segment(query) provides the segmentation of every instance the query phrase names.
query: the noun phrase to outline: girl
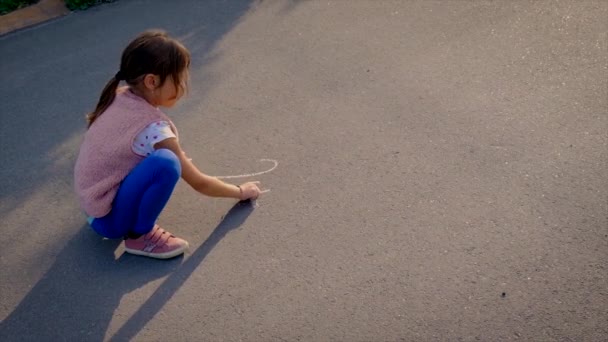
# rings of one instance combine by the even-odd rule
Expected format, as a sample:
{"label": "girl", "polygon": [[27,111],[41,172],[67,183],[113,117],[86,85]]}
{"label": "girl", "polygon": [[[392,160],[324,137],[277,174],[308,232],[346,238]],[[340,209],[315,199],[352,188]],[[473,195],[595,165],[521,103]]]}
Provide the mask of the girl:
{"label": "girl", "polygon": [[[92,228],[99,234],[108,238],[125,238],[125,251],[134,254],[163,259],[174,257],[183,253],[188,247],[188,242],[171,234],[155,223],[170,197],[180,176],[195,190],[208,196],[236,198],[240,200],[255,199],[261,194],[256,182],[248,182],[238,186],[225,183],[218,179],[205,175],[194,166],[180,147],[177,130],[172,121],[157,107],[172,107],[185,93],[191,55],[184,46],[161,31],[148,31],[139,35],[127,46],[122,55],[120,69],[104,88],[95,110],[87,116],[88,126],[75,166],[75,190]],[[118,88],[120,81],[125,81],[128,86]]]}

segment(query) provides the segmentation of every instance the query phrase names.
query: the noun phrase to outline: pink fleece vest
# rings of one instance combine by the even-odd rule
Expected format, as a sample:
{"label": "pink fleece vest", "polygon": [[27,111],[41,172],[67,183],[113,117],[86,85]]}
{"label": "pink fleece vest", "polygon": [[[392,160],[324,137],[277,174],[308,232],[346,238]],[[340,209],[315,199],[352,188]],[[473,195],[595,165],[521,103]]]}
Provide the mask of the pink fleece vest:
{"label": "pink fleece vest", "polygon": [[89,216],[96,217],[103,217],[109,213],[120,183],[143,158],[132,151],[132,144],[137,134],[148,125],[154,122],[163,120],[170,122],[172,128],[177,135],[176,130],[170,119],[157,108],[151,105],[144,99],[134,94],[126,88],[118,89],[115,99],[105,112],[97,118],[85,134],[75,166],[74,174],[75,178],[75,190],[82,207]]}

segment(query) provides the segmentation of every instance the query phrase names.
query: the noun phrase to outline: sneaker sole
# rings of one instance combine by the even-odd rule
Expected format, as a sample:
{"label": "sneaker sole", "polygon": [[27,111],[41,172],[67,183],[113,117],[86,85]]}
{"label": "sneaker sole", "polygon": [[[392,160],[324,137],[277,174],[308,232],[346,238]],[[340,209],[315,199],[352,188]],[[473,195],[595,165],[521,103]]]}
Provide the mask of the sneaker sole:
{"label": "sneaker sole", "polygon": [[125,252],[136,255],[144,256],[157,259],[167,259],[172,258],[178,256],[182,254],[189,248],[189,244],[187,242],[186,245],[181,248],[175,249],[175,250],[163,253],[154,253],[131,249],[125,247]]}

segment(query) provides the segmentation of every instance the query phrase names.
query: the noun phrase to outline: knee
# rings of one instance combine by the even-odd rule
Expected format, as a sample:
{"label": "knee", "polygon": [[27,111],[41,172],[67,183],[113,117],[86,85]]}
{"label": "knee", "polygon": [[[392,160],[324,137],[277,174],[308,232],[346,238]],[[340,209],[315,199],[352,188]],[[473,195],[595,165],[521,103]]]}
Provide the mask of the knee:
{"label": "knee", "polygon": [[175,153],[168,149],[157,149],[147,157],[153,161],[155,166],[156,172],[160,174],[164,177],[168,178],[175,182],[180,179],[181,173],[181,165],[179,159]]}

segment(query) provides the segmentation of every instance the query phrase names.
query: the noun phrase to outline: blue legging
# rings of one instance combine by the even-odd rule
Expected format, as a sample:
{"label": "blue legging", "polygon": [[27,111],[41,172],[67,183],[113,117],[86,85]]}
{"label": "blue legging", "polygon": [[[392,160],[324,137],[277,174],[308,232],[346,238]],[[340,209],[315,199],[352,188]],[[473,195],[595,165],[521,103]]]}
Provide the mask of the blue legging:
{"label": "blue legging", "polygon": [[103,217],[89,220],[93,229],[99,234],[108,238],[121,238],[130,235],[142,235],[151,231],[158,217],[168,201],[181,174],[181,167],[178,157],[171,151],[167,149],[160,149],[153,152],[138,164],[125,178],[121,184],[114,199],[110,213]]}

